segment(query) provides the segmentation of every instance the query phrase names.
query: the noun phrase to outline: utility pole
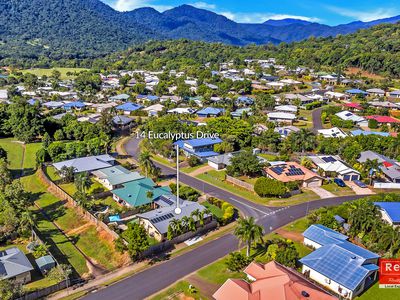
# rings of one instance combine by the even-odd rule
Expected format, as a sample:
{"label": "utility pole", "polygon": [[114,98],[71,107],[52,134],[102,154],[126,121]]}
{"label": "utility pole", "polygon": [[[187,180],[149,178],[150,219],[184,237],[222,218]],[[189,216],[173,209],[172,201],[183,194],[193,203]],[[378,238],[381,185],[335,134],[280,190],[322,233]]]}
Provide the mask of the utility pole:
{"label": "utility pole", "polygon": [[179,188],[179,147],[180,146],[176,145],[176,168],[177,172],[176,176],[177,182],[176,199],[176,205],[175,212],[178,216],[182,211],[180,207]]}

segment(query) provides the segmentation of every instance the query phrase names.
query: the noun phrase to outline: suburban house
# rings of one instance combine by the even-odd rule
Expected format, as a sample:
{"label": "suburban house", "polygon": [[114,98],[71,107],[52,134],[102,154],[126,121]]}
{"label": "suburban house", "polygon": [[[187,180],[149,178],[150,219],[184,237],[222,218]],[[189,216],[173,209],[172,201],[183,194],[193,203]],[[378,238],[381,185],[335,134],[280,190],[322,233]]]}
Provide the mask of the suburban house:
{"label": "suburban house", "polygon": [[210,117],[217,117],[221,115],[226,111],[222,108],[206,107],[196,112],[196,114],[200,117],[205,117],[203,118]]}
{"label": "suburban house", "polygon": [[193,155],[197,157],[204,162],[205,162],[208,157],[219,155],[213,149],[214,145],[222,143],[222,139],[218,138],[213,139],[209,138],[201,138],[203,139],[180,140],[173,143],[178,146],[184,153],[188,157]]}
{"label": "suburban house", "polygon": [[132,181],[145,178],[137,172],[132,172],[125,168],[120,165],[116,165],[114,166],[98,170],[92,172],[92,174],[96,180],[109,190],[113,190],[113,189],[117,188],[123,184]]}
{"label": "suburban house", "polygon": [[373,285],[377,278],[378,272],[378,263],[379,255],[353,244],[348,241],[348,237],[322,225],[312,225],[303,233],[304,239],[304,244],[317,249],[301,259],[302,267],[302,273],[306,276],[346,299],[352,299],[366,290]]}
{"label": "suburban house", "polygon": [[125,103],[120,105],[116,107],[116,110],[121,111],[125,114],[128,115],[132,112],[133,112],[142,108],[142,106],[132,102],[127,102]]}
{"label": "suburban house", "polygon": [[65,103],[60,101],[48,101],[50,102],[46,102],[41,105],[45,107],[48,109],[54,109],[61,108],[63,107]]}
{"label": "suburban house", "polygon": [[80,110],[86,107],[86,104],[80,101],[75,101],[73,102],[69,102],[64,104],[63,109],[69,111],[74,109],[76,110]]}
{"label": "suburban house", "polygon": [[269,167],[264,167],[263,171],[267,177],[286,183],[287,182],[297,181],[301,182],[303,187],[318,187],[322,186],[323,178],[317,174],[301,165],[296,162],[285,162],[280,164]]}
{"label": "suburban house", "polygon": [[360,103],[350,102],[348,103],[343,104],[344,109],[348,109],[352,111],[362,111],[364,110],[361,104]]}
{"label": "suburban house", "polygon": [[294,270],[284,266],[274,261],[264,264],[253,262],[244,270],[248,280],[240,279],[228,279],[213,295],[214,300],[262,300],[266,299],[277,300],[296,300],[300,299],[321,300],[332,300],[337,298],[329,294]]}
{"label": "suburban house", "polygon": [[372,160],[370,161],[376,160],[380,164],[379,168],[382,173],[388,181],[395,183],[400,183],[400,164],[396,161],[385,156],[369,150],[367,151],[361,152],[360,157],[356,160],[361,163],[365,163],[368,160]]}
{"label": "suburban house", "polygon": [[322,171],[324,176],[329,177],[337,177],[345,181],[349,181],[360,180],[360,172],[350,167],[344,162],[340,158],[339,156],[327,155],[311,155],[307,157],[310,158],[315,166]]}
{"label": "suburban house", "polygon": [[236,99],[236,103],[241,104],[248,105],[252,105],[254,102],[253,98],[252,98],[245,96],[241,96]]}
{"label": "suburban house", "polygon": [[393,98],[400,98],[400,90],[394,90],[396,91],[389,92],[389,96]]}
{"label": "suburban house", "polygon": [[50,270],[56,266],[56,262],[52,256],[50,255],[45,255],[35,260],[35,262],[37,265],[40,271],[43,275],[46,275]]}
{"label": "suburban house", "polygon": [[356,115],[353,113],[345,110],[335,114],[337,116],[341,119],[345,121],[351,121],[356,124],[363,123],[366,125],[367,125],[367,123],[364,117],[363,117]]}
{"label": "suburban house", "polygon": [[[173,198],[175,199],[170,201],[171,205],[158,208],[148,212],[137,215],[140,224],[145,228],[149,235],[159,241],[163,241],[167,238],[168,228],[171,221],[175,219],[177,220],[181,220],[186,217],[190,217],[193,212],[197,210],[201,212],[205,210],[205,207],[201,205],[196,202],[180,200],[180,205],[181,211],[180,215],[175,213],[175,207],[176,197]],[[205,225],[212,221],[212,214],[206,214],[203,221]],[[196,227],[200,227],[200,222],[197,222]]]}
{"label": "suburban house", "polygon": [[367,96],[368,94],[368,92],[358,89],[350,89],[345,91],[348,95],[353,96],[360,95]]}
{"label": "suburban house", "polygon": [[293,105],[279,105],[274,108],[274,111],[279,112],[283,112],[296,114],[298,110],[297,106]]}
{"label": "suburban house", "polygon": [[164,105],[160,104],[156,104],[149,106],[142,110],[148,112],[148,115],[151,116],[157,116],[165,107]]}
{"label": "suburban house", "polygon": [[142,206],[147,205],[153,204],[153,202],[163,195],[168,195],[172,193],[169,187],[165,187],[157,186],[152,179],[148,178],[142,178],[134,181],[123,183],[121,188],[115,189],[110,192],[113,194],[113,199],[120,204],[125,206],[138,208]]}
{"label": "suburban house", "polygon": [[289,125],[287,126],[275,127],[274,130],[274,132],[276,132],[280,134],[282,138],[284,138],[288,137],[291,133],[295,132],[299,132],[300,130],[301,129],[295,126]]}
{"label": "suburban house", "polygon": [[231,158],[236,154],[240,153],[238,152],[233,152],[231,153],[227,153],[210,157],[207,158],[208,164],[208,165],[216,170],[220,170],[224,169],[228,166],[230,165]]}
{"label": "suburban house", "polygon": [[191,114],[195,113],[195,109],[191,108],[190,108],[184,107],[186,108],[175,108],[167,111],[168,113],[177,114]]}
{"label": "suburban house", "polygon": [[343,93],[336,92],[330,91],[326,91],[328,92],[325,92],[324,96],[325,96],[329,99],[333,99],[342,100],[342,101],[344,100],[348,100],[349,98],[349,96]]}
{"label": "suburban house", "polygon": [[244,114],[248,116],[252,115],[252,109],[250,108],[238,108],[238,109],[232,112],[231,111],[231,116],[234,118],[242,118]]}
{"label": "suburban house", "polygon": [[367,131],[366,131],[359,129],[349,132],[354,136],[363,135],[377,135],[386,137],[390,136],[390,133],[385,132]]}
{"label": "suburban house", "polygon": [[113,125],[121,127],[127,126],[127,125],[131,124],[134,120],[133,118],[123,115],[117,115],[113,117],[112,120]]}
{"label": "suburban house", "polygon": [[284,123],[293,124],[293,123],[296,119],[296,115],[291,113],[279,112],[271,112],[267,114],[269,121],[274,122],[280,123]]}
{"label": "suburban house", "polygon": [[109,102],[109,103],[97,103],[92,105],[93,108],[99,113],[110,110],[114,107],[119,105],[118,104],[118,103],[113,102]]}
{"label": "suburban house", "polygon": [[115,102],[118,101],[126,102],[130,97],[130,95],[126,94],[121,94],[117,95],[109,97],[109,101]]}
{"label": "suburban house", "polygon": [[59,172],[64,167],[70,168],[71,167],[73,168],[75,173],[88,172],[94,171],[96,170],[110,167],[115,164],[115,158],[107,154],[102,155],[92,156],[77,158],[61,162],[53,163],[53,165]]}
{"label": "suburban house", "polygon": [[13,247],[0,251],[0,278],[5,279],[14,280],[15,282],[23,284],[31,281],[31,270],[35,270],[29,260],[23,252],[16,247]]}
{"label": "suburban house", "polygon": [[366,116],[367,121],[368,120],[372,120],[370,119],[376,120],[379,125],[385,124],[389,125],[396,124],[400,123],[400,120],[389,116],[385,116],[373,115],[371,116]]}
{"label": "suburban house", "polygon": [[318,133],[322,135],[326,138],[343,138],[347,137],[347,135],[344,131],[337,127],[332,127],[334,128],[326,129],[322,129],[318,130]]}
{"label": "suburban house", "polygon": [[381,213],[381,215],[382,219],[388,223],[393,226],[400,226],[400,202],[374,202],[374,205],[378,207]]}
{"label": "suburban house", "polygon": [[159,99],[159,97],[154,95],[139,95],[135,98],[138,100],[142,102],[146,102],[147,101],[151,102],[158,101]]}
{"label": "suburban house", "polygon": [[379,97],[384,97],[385,95],[385,91],[381,89],[377,88],[370,88],[372,89],[367,89],[366,92],[370,95],[376,96]]}

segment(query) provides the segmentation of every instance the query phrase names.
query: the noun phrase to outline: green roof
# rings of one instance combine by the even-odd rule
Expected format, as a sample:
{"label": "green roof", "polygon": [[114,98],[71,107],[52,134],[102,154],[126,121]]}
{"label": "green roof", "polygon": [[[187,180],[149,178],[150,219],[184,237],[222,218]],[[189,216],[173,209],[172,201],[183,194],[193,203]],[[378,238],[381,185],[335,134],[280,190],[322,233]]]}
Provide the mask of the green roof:
{"label": "green roof", "polygon": [[132,172],[123,167],[119,165],[118,165],[102,169],[92,172],[94,175],[100,179],[106,179],[111,183],[109,184],[115,185],[122,184],[128,182],[133,181],[144,178],[145,177],[141,176],[138,172]]}
{"label": "green roof", "polygon": [[[123,184],[123,188],[113,190],[112,193],[119,197],[130,205],[134,207],[138,207],[144,205],[152,203],[156,199],[162,195],[167,195],[171,194],[171,189],[168,187],[157,187],[153,180],[148,178],[141,179],[129,182]],[[152,192],[153,194],[152,198],[148,198],[147,195],[148,192]]]}

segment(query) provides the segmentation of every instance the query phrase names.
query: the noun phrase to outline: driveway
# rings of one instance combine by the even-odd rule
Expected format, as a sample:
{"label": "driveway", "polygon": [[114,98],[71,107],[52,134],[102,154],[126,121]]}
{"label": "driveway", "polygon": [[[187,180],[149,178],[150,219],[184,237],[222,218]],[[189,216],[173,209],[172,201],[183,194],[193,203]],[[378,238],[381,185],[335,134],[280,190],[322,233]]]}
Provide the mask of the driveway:
{"label": "driveway", "polygon": [[323,126],[321,118],[322,110],[324,108],[318,108],[314,110],[312,112],[313,130],[315,134],[316,132],[317,134],[318,130],[323,129]]}
{"label": "driveway", "polygon": [[372,190],[367,187],[368,188],[362,188],[358,186],[353,182],[351,181],[347,181],[346,184],[348,186],[357,194],[355,195],[371,195],[376,193],[372,191]]}
{"label": "driveway", "polygon": [[308,187],[308,189],[312,191],[316,194],[322,199],[331,198],[337,197],[337,196],[330,192],[326,190],[321,187]]}

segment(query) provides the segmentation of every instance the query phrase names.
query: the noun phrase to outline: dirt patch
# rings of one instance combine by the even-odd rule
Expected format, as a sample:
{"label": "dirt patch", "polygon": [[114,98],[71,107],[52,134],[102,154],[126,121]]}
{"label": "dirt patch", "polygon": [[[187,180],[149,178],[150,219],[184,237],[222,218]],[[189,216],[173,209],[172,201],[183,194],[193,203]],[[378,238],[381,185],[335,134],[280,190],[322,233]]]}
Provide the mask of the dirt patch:
{"label": "dirt patch", "polygon": [[198,175],[202,174],[206,172],[214,170],[213,168],[207,165],[208,166],[204,166],[188,174],[190,176],[194,177]]}
{"label": "dirt patch", "polygon": [[99,229],[101,230],[98,230],[99,239],[103,240],[104,242],[110,246],[113,251],[113,258],[112,256],[113,261],[115,261],[118,267],[124,266],[128,265],[132,263],[132,261],[128,253],[125,252],[123,253],[118,252],[115,248],[115,243],[111,240],[110,241],[110,236],[106,231]]}
{"label": "dirt patch", "polygon": [[188,277],[187,281],[197,289],[199,290],[201,294],[205,296],[208,299],[213,299],[212,295],[217,291],[220,286],[217,284],[207,282],[195,274],[193,274]]}
{"label": "dirt patch", "polygon": [[83,232],[89,227],[93,225],[91,223],[87,223],[81,226],[71,230],[65,233],[69,236],[76,234],[78,234]]}
{"label": "dirt patch", "polygon": [[353,67],[349,68],[348,68],[345,73],[348,75],[355,75],[361,73],[361,76],[364,77],[372,79],[375,79],[380,80],[385,78],[377,74],[371,73],[367,71],[363,70],[359,68]]}
{"label": "dirt patch", "polygon": [[280,229],[276,230],[276,233],[284,237],[284,238],[292,240],[292,241],[303,242],[303,237],[301,233],[289,231],[283,229]]}

